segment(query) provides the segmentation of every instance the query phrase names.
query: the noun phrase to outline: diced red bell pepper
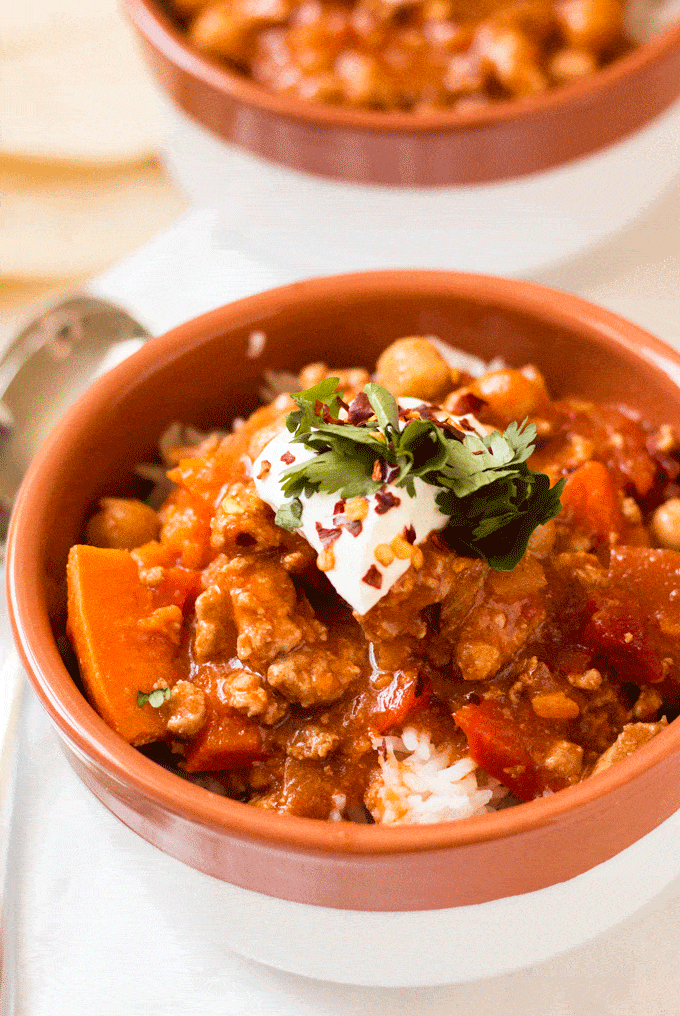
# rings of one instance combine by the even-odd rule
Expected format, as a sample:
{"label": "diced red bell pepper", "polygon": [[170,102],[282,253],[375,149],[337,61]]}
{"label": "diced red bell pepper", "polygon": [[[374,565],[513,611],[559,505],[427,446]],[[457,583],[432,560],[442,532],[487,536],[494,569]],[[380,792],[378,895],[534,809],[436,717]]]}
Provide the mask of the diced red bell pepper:
{"label": "diced red bell pepper", "polygon": [[429,702],[431,690],[429,681],[417,673],[398,672],[390,684],[379,692],[371,712],[371,723],[380,735],[394,727],[401,726],[416,712]]}
{"label": "diced red bell pepper", "polygon": [[617,492],[607,469],[601,462],[589,461],[580,466],[568,477],[560,498],[563,506],[563,518],[593,537],[606,546],[610,546],[610,534],[620,535],[622,527],[622,517]]}
{"label": "diced red bell pepper", "polygon": [[263,739],[258,725],[254,720],[244,716],[234,710],[220,715],[210,711],[206,724],[189,742],[185,758],[184,767],[187,772],[217,771],[230,769],[241,768],[264,756]]}
{"label": "diced red bell pepper", "polygon": [[455,712],[454,719],[466,734],[471,758],[490,775],[499,780],[523,801],[532,800],[544,789],[535,763],[524,741],[521,730],[504,712],[496,702],[484,700],[477,704],[466,704]]}
{"label": "diced red bell pepper", "polygon": [[639,685],[660,682],[664,677],[661,655],[639,602],[629,597],[614,595],[596,595],[587,603],[585,613],[591,616],[585,627],[582,638],[583,644],[597,654],[603,655],[614,669],[619,680]]}

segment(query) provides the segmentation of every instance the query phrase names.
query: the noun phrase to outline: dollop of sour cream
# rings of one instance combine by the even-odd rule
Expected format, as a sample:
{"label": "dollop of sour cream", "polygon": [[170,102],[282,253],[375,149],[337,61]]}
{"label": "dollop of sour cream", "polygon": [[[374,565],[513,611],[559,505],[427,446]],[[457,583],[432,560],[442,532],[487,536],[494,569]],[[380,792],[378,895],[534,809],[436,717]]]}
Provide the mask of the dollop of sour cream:
{"label": "dollop of sour cream", "polygon": [[[356,520],[345,515],[345,507],[352,508],[359,499],[341,499],[339,495],[317,492],[308,497],[301,494],[302,512],[298,531],[319,554],[331,550],[332,567],[326,569],[326,575],[341,597],[361,616],[369,611],[411,566],[412,556],[406,556],[409,547],[416,548],[433,532],[443,529],[450,519],[436,505],[436,499],[443,488],[424,482],[416,477],[414,481],[415,496],[411,497],[405,488],[386,483],[377,493],[363,498],[367,504],[361,506],[363,518]],[[259,497],[276,511],[288,499],[282,491],[281,478],[288,468],[314,458],[317,453],[292,439],[293,435],[285,427],[265,447],[253,464],[251,473]],[[468,413],[463,417],[448,416],[452,423],[463,421],[482,435],[490,430]],[[421,406],[422,400],[401,398],[398,405],[405,409]]]}

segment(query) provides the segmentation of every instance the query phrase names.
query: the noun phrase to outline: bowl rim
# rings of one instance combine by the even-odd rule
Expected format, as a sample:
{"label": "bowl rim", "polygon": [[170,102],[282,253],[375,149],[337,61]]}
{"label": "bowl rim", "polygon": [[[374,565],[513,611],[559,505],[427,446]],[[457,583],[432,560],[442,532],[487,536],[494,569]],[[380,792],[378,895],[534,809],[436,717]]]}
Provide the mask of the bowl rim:
{"label": "bowl rim", "polygon": [[35,459],[23,483],[14,508],[7,545],[6,586],[9,615],[17,648],[39,699],[73,751],[106,771],[119,787],[126,787],[170,813],[222,833],[303,851],[383,855],[438,850],[518,836],[558,822],[565,814],[596,804],[680,751],[680,718],[624,760],[604,772],[556,794],[485,815],[439,824],[390,826],[337,823],[270,812],[210,792],[168,771],[129,745],[104,722],[74,684],[59,654],[44,603],[32,594],[41,584],[40,554],[33,551],[47,539],[40,523],[40,506],[46,502],[44,492],[58,479],[60,451],[73,444],[73,435],[109,401],[153,372],[214,336],[300,304],[323,307],[324,299],[410,293],[422,297],[453,296],[525,314],[541,321],[581,331],[609,349],[621,349],[665,372],[680,389],[680,353],[628,320],[569,293],[532,283],[475,274],[428,270],[392,270],[323,277],[268,290],[213,310],[145,343],[140,350],[95,382],[61,418]]}
{"label": "bowl rim", "polygon": [[464,111],[436,110],[421,113],[372,111],[321,103],[317,104],[273,91],[193,48],[181,28],[163,9],[159,0],[121,0],[128,16],[141,35],[173,64],[194,78],[241,103],[267,113],[325,128],[348,128],[366,133],[373,132],[386,134],[471,131],[511,121],[523,121],[553,108],[588,105],[596,94],[615,88],[627,79],[644,70],[680,47],[680,15],[665,28],[607,66],[573,83],[530,96],[497,103],[481,109]]}

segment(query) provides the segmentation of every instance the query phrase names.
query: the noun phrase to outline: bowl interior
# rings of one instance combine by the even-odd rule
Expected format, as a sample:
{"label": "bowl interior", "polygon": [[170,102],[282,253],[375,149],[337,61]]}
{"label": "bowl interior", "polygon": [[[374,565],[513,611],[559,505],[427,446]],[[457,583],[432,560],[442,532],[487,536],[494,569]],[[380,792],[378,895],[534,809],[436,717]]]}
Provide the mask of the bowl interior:
{"label": "bowl interior", "polygon": [[[92,386],[59,424],[34,463],[19,497],[10,542],[9,597],[25,661],[43,700],[63,731],[85,730],[87,743],[116,764],[119,774],[134,767],[141,786],[154,793],[149,767],[157,768],[117,738],[81,698],[74,707],[73,685],[55,651],[64,634],[65,566],[69,547],[80,539],[83,523],[99,496],[133,490],[135,464],[153,457],[158,437],[173,419],[203,427],[224,427],[259,404],[265,371],[296,371],[307,362],[322,360],[333,366],[360,365],[372,368],[381,350],[395,338],[406,335],[434,335],[459,348],[488,360],[501,354],[511,366],[532,362],[545,374],[552,396],[572,394],[629,405],[652,423],[680,424],[680,356],[635,326],[576,298],[531,284],[438,272],[389,272],[315,280],[258,295],[213,312],[153,341]],[[356,842],[395,844],[450,842],[467,836],[484,838],[528,823],[532,826],[578,802],[588,802],[625,783],[674,751],[680,741],[676,723],[613,770],[556,796],[493,815],[447,824],[447,829],[357,827]],[[319,844],[333,834],[326,823],[269,814],[200,791],[170,774],[163,775],[191,791],[227,823],[232,810],[241,824],[259,833],[276,825],[298,831],[320,825]],[[261,330],[267,338],[260,356],[248,356],[250,335]]]}

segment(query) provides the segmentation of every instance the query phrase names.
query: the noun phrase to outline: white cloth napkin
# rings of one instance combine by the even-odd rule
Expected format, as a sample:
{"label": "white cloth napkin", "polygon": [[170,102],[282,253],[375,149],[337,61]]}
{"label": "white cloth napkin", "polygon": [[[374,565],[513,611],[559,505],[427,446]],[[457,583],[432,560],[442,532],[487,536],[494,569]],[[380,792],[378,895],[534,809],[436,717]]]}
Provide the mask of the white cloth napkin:
{"label": "white cloth napkin", "polygon": [[[670,1016],[680,1011],[680,884],[674,883],[645,910],[592,943],[546,963],[476,984],[427,989],[372,989],[331,985],[281,973],[239,958],[221,946],[220,929],[230,919],[218,883],[154,849],[112,816],[75,777],[60,751],[57,738],[33,694],[26,687],[16,731],[13,808],[8,815],[9,841],[3,923],[4,957],[0,1011],[5,1016],[365,1016],[457,1016],[502,1012],[504,1016]],[[210,213],[194,213],[98,281],[93,290],[122,302],[154,331],[161,331],[214,306],[287,280],[285,270],[246,259]],[[549,280],[614,306],[628,300],[636,318],[672,341],[680,338],[680,237],[677,232],[680,190],[633,232],[578,265],[564,268]],[[0,678],[20,674],[4,626],[3,603],[0,609]],[[640,299],[632,306],[636,284]]]}

